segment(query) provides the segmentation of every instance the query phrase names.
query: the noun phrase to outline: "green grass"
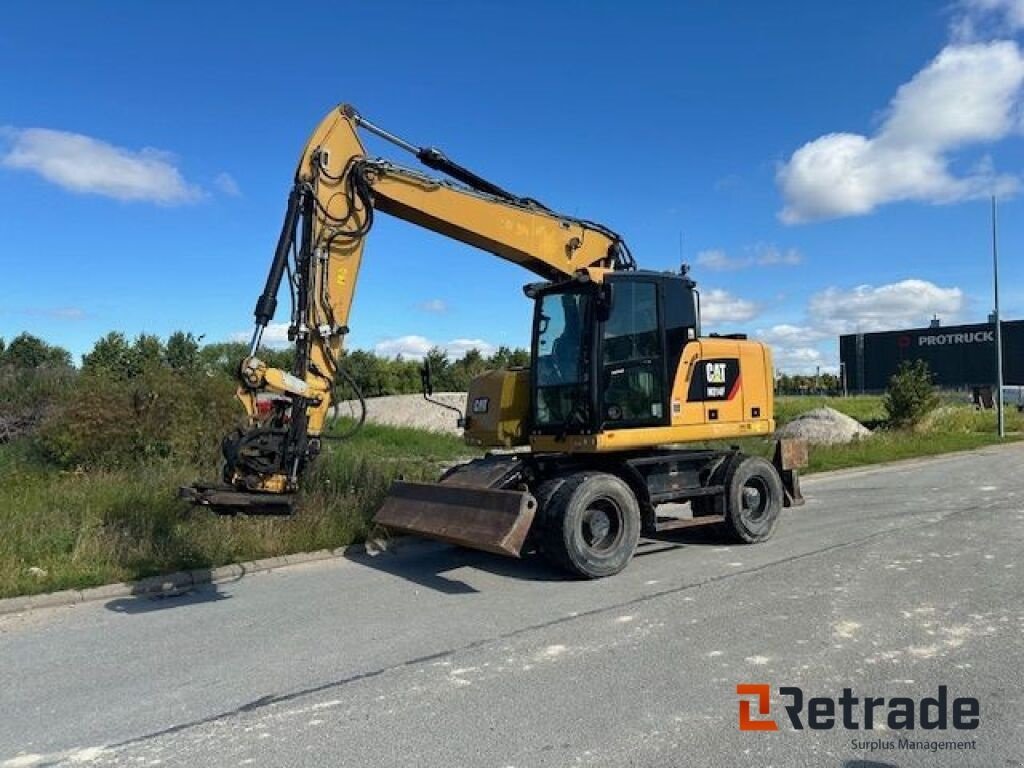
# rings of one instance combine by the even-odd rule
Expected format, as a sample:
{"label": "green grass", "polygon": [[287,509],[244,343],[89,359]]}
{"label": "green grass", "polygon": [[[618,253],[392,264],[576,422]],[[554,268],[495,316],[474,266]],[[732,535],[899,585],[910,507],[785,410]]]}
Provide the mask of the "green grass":
{"label": "green grass", "polygon": [[775,401],[775,418],[780,427],[803,413],[817,408],[828,407],[845,414],[861,422],[869,425],[882,422],[885,418],[882,395],[854,395],[847,397],[833,397],[813,395],[804,396],[776,396]]}
{"label": "green grass", "polygon": [[[876,464],[919,457],[924,457],[957,451],[974,449],[1001,443],[995,433],[941,433],[887,432],[883,431],[863,440],[856,441],[848,445],[826,446],[812,446],[809,453],[809,466],[804,470],[804,474]],[[1019,440],[1020,435],[1013,435],[1008,439]]]}
{"label": "green grass", "polygon": [[98,585],[184,569],[201,568],[294,552],[339,547],[362,539],[368,531],[369,521],[391,483],[400,476],[414,480],[435,479],[445,465],[474,453],[459,438],[413,430],[368,425],[352,440],[331,443],[305,481],[299,512],[294,518],[221,518],[201,509],[193,509],[175,497],[178,486],[213,477],[217,471],[159,461],[134,469],[73,473],[44,468],[24,445],[0,445],[0,597]]}
{"label": "green grass", "polygon": [[[331,442],[305,480],[299,511],[293,518],[221,518],[177,500],[176,487],[215,477],[217,466],[197,467],[165,460],[130,469],[79,472],[58,471],[47,465],[24,442],[0,446],[0,597],[98,585],[183,569],[208,567],[288,553],[338,547],[361,540],[369,531],[369,521],[394,479],[434,480],[445,466],[476,454],[455,436],[367,424],[352,440]],[[884,431],[846,446],[811,447],[809,473],[977,448],[996,443],[994,414],[947,405],[929,415],[916,431]],[[779,397],[780,422],[825,404],[868,422],[881,417],[881,398]],[[749,439],[739,442],[746,452],[765,454],[770,450],[770,440]],[[1007,420],[1012,439],[1020,439],[1024,426],[1022,415],[1010,410]]]}
{"label": "green grass", "polygon": [[[781,396],[776,398],[776,425],[781,426],[809,410],[828,406],[874,428],[874,435],[846,445],[824,446],[811,446],[809,452],[809,466],[803,470],[803,474],[875,464],[978,448],[1000,443],[996,433],[996,417],[993,411],[978,411],[971,407],[951,401],[932,412],[914,430],[887,430],[884,426],[885,415],[882,395],[858,395],[847,397],[801,396]],[[1012,408],[1005,413],[1009,441],[1020,440],[1024,429],[1024,416]],[[770,458],[771,440],[752,438],[740,442],[742,450]]]}

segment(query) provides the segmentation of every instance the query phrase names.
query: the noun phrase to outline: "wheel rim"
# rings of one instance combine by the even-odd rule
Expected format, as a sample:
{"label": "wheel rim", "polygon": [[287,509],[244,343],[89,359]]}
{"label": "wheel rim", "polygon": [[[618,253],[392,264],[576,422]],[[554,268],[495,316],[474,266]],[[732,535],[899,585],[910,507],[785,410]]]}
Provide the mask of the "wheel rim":
{"label": "wheel rim", "polygon": [[741,490],[742,516],[745,520],[752,522],[759,522],[766,516],[770,501],[770,492],[767,485],[761,477],[751,477],[743,486]]}
{"label": "wheel rim", "polygon": [[594,500],[589,504],[581,520],[581,531],[583,542],[587,549],[596,554],[605,554],[614,550],[621,539],[623,534],[623,512],[616,503],[610,499],[602,497]]}

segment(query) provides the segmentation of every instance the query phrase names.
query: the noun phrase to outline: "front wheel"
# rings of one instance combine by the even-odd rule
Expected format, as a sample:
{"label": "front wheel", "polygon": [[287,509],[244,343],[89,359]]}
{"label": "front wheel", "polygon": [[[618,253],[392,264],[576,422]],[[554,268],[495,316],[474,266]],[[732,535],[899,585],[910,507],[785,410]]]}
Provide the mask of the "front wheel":
{"label": "front wheel", "polygon": [[726,525],[733,536],[742,542],[753,543],[765,540],[774,532],[783,503],[783,489],[781,480],[774,466],[763,458],[747,456],[732,468],[726,477]]}
{"label": "front wheel", "polygon": [[611,576],[625,568],[635,551],[640,535],[640,514],[637,499],[628,485],[616,476],[604,473],[579,473],[566,478],[549,498],[542,511],[544,515],[543,552],[553,564],[578,576],[591,579]]}

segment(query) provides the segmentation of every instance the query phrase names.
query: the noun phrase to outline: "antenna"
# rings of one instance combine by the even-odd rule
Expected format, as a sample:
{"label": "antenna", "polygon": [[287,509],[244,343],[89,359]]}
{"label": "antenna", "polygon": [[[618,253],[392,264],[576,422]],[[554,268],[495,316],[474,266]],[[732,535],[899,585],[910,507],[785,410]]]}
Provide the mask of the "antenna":
{"label": "antenna", "polygon": [[996,196],[992,195],[991,203],[992,249],[993,267],[994,313],[996,360],[996,381],[997,431],[1000,438],[1005,438],[1005,426],[1003,384],[1003,355],[1001,333],[1001,323],[999,299],[999,280],[998,257],[997,228],[997,205]]}

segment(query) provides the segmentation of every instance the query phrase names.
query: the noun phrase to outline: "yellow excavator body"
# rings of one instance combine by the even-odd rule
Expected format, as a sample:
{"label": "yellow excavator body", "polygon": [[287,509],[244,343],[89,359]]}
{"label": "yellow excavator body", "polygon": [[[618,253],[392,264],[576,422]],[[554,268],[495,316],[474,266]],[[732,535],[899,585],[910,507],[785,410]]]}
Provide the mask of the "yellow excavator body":
{"label": "yellow excavator body", "polygon": [[[709,520],[729,520],[731,504],[767,505],[736,531],[748,541],[768,535],[781,502],[800,503],[795,472],[800,450],[780,449],[769,470],[732,450],[680,449],[679,445],[770,434],[774,431],[772,354],[765,345],[742,336],[702,336],[699,292],[684,268],[677,273],[639,271],[622,237],[602,224],[553,211],[532,198],[515,195],[454,162],[436,149],[417,147],[367,121],[351,106],[341,105],[320,121],[302,152],[273,261],[254,313],[256,322],[248,356],[240,363],[238,392],[247,421],[225,440],[223,482],[183,488],[183,495],[224,513],[290,510],[303,472],[323,448],[340,383],[356,386],[341,357],[365,245],[377,213],[385,213],[517,264],[543,279],[523,289],[534,305],[530,368],[487,372],[471,383],[462,420],[466,443],[496,451],[445,474],[436,484],[397,483],[374,519],[388,528],[515,556],[535,542],[567,570],[594,578],[622,568],[640,531],[656,529],[658,504],[687,500]],[[292,371],[270,368],[257,357],[263,331],[275,315],[278,291],[286,278],[293,301],[288,335],[296,345]],[[359,133],[364,130],[409,152],[441,178],[366,155]],[[730,485],[752,473],[757,480],[736,497]],[[424,397],[431,395],[429,371],[424,371]]]}

